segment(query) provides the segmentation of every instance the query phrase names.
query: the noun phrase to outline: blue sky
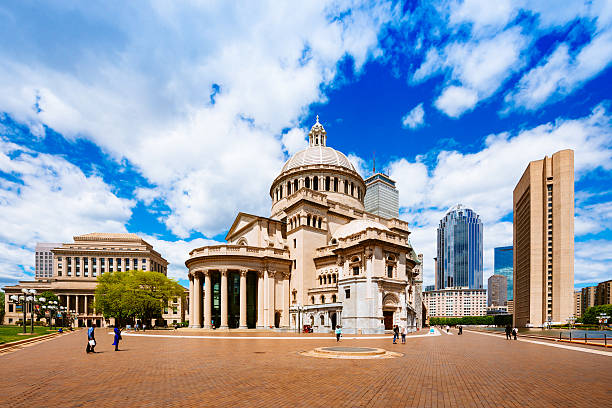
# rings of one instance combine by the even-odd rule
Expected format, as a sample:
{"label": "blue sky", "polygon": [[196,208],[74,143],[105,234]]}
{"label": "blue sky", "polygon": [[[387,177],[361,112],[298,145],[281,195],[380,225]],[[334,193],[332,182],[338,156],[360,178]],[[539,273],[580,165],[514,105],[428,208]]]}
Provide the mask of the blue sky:
{"label": "blue sky", "polygon": [[182,4],[137,2],[121,3],[47,2],[9,1],[0,5],[0,218],[0,286],[32,277],[35,242],[69,242],[74,235],[91,232],[136,232],[148,240],[171,262],[170,276],[185,279],[184,261],[190,249],[222,240],[238,211],[270,215],[269,186],[289,156],[305,146],[305,137],[317,113],[328,132],[328,145],[346,153],[364,176],[368,176],[375,155],[377,167],[396,178],[400,192],[401,217],[412,225],[411,242],[425,257],[425,284],[432,283],[436,225],[449,207],[461,201],[479,213],[484,223],[485,279],[492,273],[494,247],[512,244],[512,190],[528,162],[565,148],[575,149],[576,192],[575,282],[579,286],[612,278],[612,4],[608,1],[472,1],[424,3],[333,1],[282,3],[187,2]]}

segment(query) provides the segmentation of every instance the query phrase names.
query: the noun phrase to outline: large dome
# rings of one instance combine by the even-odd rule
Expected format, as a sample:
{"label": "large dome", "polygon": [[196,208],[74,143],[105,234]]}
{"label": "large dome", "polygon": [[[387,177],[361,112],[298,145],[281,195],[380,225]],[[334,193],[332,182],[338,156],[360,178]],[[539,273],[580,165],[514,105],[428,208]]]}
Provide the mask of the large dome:
{"label": "large dome", "polygon": [[390,229],[384,225],[380,223],[371,220],[357,219],[353,220],[346,224],[341,226],[332,234],[332,238],[337,239],[345,238],[358,233],[364,231],[368,228],[373,228],[385,231],[390,231]]}
{"label": "large dome", "polygon": [[355,168],[344,154],[330,147],[318,145],[320,146],[311,146],[306,149],[299,152],[292,156],[285,164],[282,169],[282,173],[298,167],[312,165],[333,165],[343,167],[349,170],[356,172]]}
{"label": "large dome", "polygon": [[344,154],[332,148],[326,146],[326,132],[317,115],[316,123],[312,127],[309,133],[309,147],[293,155],[284,165],[281,173],[303,166],[316,165],[333,165],[345,168],[353,172],[356,172],[355,168]]}

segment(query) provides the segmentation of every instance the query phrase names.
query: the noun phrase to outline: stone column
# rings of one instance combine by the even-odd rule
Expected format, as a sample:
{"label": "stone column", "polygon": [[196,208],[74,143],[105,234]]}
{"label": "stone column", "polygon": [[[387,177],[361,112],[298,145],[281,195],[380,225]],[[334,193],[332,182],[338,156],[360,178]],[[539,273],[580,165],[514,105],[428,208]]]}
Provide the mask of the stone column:
{"label": "stone column", "polygon": [[281,327],[289,327],[290,323],[289,316],[289,303],[290,305],[289,281],[288,277],[283,275],[282,287],[283,297],[283,307],[281,319]]}
{"label": "stone column", "polygon": [[258,271],[257,298],[257,319],[256,328],[264,328],[264,271]]}
{"label": "stone column", "polygon": [[89,314],[88,305],[88,296],[86,295],[84,295],[84,314],[87,315]]}
{"label": "stone column", "polygon": [[212,290],[211,286],[210,271],[205,269],[204,273],[205,279],[204,292],[205,290],[204,297],[204,328],[209,329],[211,328],[212,313],[211,312]]}
{"label": "stone column", "polygon": [[195,317],[193,312],[194,294],[194,286],[193,277],[190,273],[190,275],[188,275],[189,283],[189,300],[188,298],[189,306],[188,317],[190,325],[190,327],[193,325]]}
{"label": "stone column", "polygon": [[240,272],[240,319],[239,328],[247,328],[247,275],[248,269],[242,269]]}
{"label": "stone column", "polygon": [[274,326],[275,322],[275,291],[276,281],[275,277],[276,273],[275,271],[268,271],[268,280],[269,286],[268,290],[269,302],[268,306],[269,314],[269,322],[268,326]]}
{"label": "stone column", "polygon": [[264,328],[269,328],[269,314],[270,316],[269,309],[269,271],[265,269],[263,279],[263,322]]}
{"label": "stone column", "polygon": [[227,269],[223,269],[220,271],[221,275],[221,320],[220,329],[228,329],[228,273]]}
{"label": "stone column", "polygon": [[75,309],[77,316],[79,313],[79,295],[75,295]]}
{"label": "stone column", "polygon": [[194,299],[194,314],[195,318],[193,323],[190,327],[197,328],[201,328],[201,318],[202,304],[202,300],[201,296],[202,288],[201,276],[199,272],[195,272],[194,275],[194,288],[195,292]]}

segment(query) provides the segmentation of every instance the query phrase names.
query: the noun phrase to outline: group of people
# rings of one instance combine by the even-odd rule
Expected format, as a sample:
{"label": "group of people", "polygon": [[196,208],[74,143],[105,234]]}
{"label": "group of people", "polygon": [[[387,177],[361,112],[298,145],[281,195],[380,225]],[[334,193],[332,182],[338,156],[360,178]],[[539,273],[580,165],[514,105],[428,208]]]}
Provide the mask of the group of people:
{"label": "group of people", "polygon": [[517,340],[517,337],[518,331],[516,327],[512,328],[511,325],[508,324],[505,329],[506,339],[509,340],[511,339],[511,335],[514,339],[515,340]]}
{"label": "group of people", "polygon": [[[95,353],[96,340],[95,337],[95,329],[96,325],[92,324],[87,331],[87,342],[86,353]],[[115,346],[115,351],[120,351],[118,350],[120,340],[122,340],[121,333],[121,329],[115,326],[114,331],[114,340],[112,344]]]}
{"label": "group of people", "polygon": [[393,344],[397,344],[397,340],[399,339],[400,333],[401,335],[401,343],[404,344],[406,343],[407,328],[404,326],[400,329],[398,325],[394,325],[393,328]]}

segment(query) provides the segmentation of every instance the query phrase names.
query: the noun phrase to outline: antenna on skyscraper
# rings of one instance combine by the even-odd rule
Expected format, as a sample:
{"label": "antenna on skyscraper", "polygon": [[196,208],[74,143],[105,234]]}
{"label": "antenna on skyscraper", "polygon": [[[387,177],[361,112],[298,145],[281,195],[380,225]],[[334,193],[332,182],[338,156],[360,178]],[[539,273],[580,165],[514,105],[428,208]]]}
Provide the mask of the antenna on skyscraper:
{"label": "antenna on skyscraper", "polygon": [[373,174],[377,173],[376,172],[375,167],[375,151],[373,151]]}

